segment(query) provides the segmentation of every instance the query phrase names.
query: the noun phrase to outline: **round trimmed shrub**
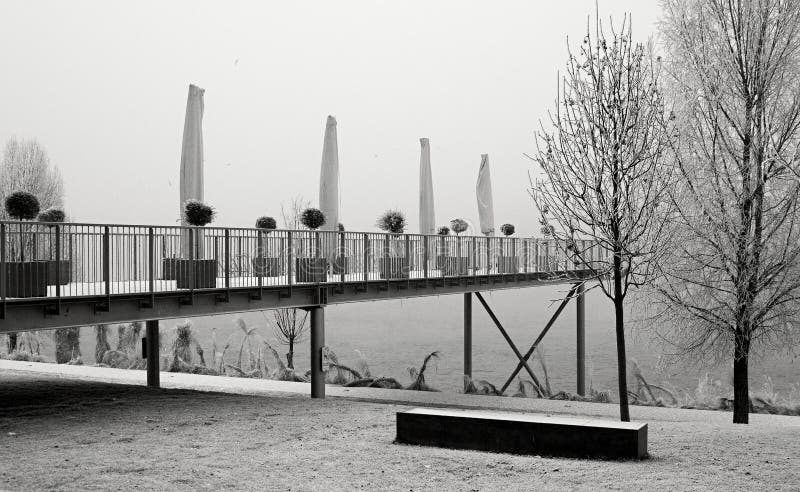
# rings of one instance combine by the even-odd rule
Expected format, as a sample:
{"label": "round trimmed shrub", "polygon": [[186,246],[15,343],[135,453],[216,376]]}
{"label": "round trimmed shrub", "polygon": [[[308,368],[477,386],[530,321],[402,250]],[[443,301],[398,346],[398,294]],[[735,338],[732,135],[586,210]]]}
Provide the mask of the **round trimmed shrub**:
{"label": "round trimmed shrub", "polygon": [[5,202],[5,209],[9,216],[17,220],[31,220],[37,217],[40,210],[39,200],[33,194],[22,191],[15,191],[6,197]]}
{"label": "round trimmed shrub", "polygon": [[406,220],[404,214],[398,210],[389,209],[377,219],[376,226],[380,229],[395,234],[399,234],[403,233],[406,225]]}
{"label": "round trimmed shrub", "polygon": [[213,207],[198,200],[191,199],[186,201],[184,208],[184,215],[187,222],[191,225],[201,227],[210,223],[214,220],[216,213]]}
{"label": "round trimmed shrub", "polygon": [[49,208],[39,213],[37,219],[39,222],[58,223],[64,222],[66,218],[65,214],[62,209],[54,208]]}
{"label": "round trimmed shrub", "polygon": [[256,228],[261,229],[274,230],[277,226],[276,220],[272,217],[268,216],[262,216],[257,219],[255,225]]}
{"label": "round trimmed shrub", "polygon": [[345,226],[340,222],[339,222],[337,227],[339,232],[344,232],[345,230]]}
{"label": "round trimmed shrub", "polygon": [[463,219],[457,218],[450,221],[452,231],[457,235],[467,230],[469,224]]}
{"label": "round trimmed shrub", "polygon": [[510,236],[514,234],[515,232],[515,227],[513,224],[505,223],[507,224],[503,224],[500,228],[501,232],[506,236]]}
{"label": "round trimmed shrub", "polygon": [[326,219],[324,213],[320,210],[316,208],[307,208],[302,212],[301,217],[301,223],[306,227],[311,230],[315,230],[322,226],[326,223]]}
{"label": "round trimmed shrub", "polygon": [[438,228],[437,233],[439,235],[445,236],[450,234],[450,228],[446,226],[442,226]]}

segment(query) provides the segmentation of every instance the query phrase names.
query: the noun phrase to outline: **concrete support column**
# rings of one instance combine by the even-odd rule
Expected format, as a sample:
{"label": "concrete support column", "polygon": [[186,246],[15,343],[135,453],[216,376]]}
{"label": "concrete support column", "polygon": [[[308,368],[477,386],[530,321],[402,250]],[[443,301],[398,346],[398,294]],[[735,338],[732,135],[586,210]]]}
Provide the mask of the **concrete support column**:
{"label": "concrete support column", "polygon": [[472,294],[468,292],[464,294],[464,357],[464,375],[472,377]]}
{"label": "concrete support column", "polygon": [[311,381],[311,398],[325,398],[325,376],[323,371],[322,354],[322,349],[324,345],[324,308],[319,306],[311,308],[310,341]]}
{"label": "concrete support column", "polygon": [[577,362],[577,395],[585,396],[585,289],[584,284],[580,284],[576,290],[576,328]]}
{"label": "concrete support column", "polygon": [[146,336],[145,341],[146,347],[147,369],[147,387],[160,387],[160,376],[159,329],[159,320],[148,320],[146,323]]}

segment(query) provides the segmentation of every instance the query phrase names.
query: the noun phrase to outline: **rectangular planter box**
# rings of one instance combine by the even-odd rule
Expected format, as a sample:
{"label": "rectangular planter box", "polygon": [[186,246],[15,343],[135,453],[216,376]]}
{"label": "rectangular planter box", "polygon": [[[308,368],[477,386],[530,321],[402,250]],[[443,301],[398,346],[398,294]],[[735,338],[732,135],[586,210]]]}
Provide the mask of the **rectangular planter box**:
{"label": "rectangular planter box", "polygon": [[162,274],[161,278],[164,280],[177,280],[177,262],[182,260],[175,258],[164,258],[162,262]]}
{"label": "rectangular planter box", "polygon": [[511,274],[519,272],[519,262],[517,257],[509,256],[498,256],[497,263],[498,273],[503,274]]}
{"label": "rectangular planter box", "polygon": [[6,262],[6,266],[5,291],[6,297],[13,298],[46,297],[47,291],[48,266],[46,261],[27,261],[23,262]]}
{"label": "rectangular planter box", "polygon": [[397,427],[396,442],[449,448],[532,455],[622,459],[642,459],[647,457],[647,424],[639,423],[559,417],[508,412],[450,409],[417,408],[397,413]]}
{"label": "rectangular planter box", "polygon": [[218,263],[217,260],[208,260],[204,259],[198,260],[194,260],[194,271],[192,276],[191,268],[192,260],[176,258],[168,258],[163,260],[163,279],[168,280],[176,280],[177,284],[177,288],[215,288],[216,284]]}
{"label": "rectangular planter box", "polygon": [[47,285],[56,285],[57,281],[61,285],[68,285],[71,281],[71,260],[47,260]]}
{"label": "rectangular planter box", "polygon": [[276,277],[280,275],[280,259],[276,257],[257,257],[252,259],[252,265],[255,277]]}
{"label": "rectangular planter box", "polygon": [[463,276],[468,274],[468,258],[464,257],[444,256],[437,256],[437,266],[443,276]]}
{"label": "rectangular planter box", "polygon": [[407,258],[390,257],[388,260],[388,276],[386,271],[387,263],[382,259],[379,261],[380,265],[380,279],[405,279],[409,278],[409,263]]}
{"label": "rectangular planter box", "polygon": [[316,283],[328,281],[327,280],[328,261],[324,258],[297,258],[295,264],[295,276],[297,282]]}

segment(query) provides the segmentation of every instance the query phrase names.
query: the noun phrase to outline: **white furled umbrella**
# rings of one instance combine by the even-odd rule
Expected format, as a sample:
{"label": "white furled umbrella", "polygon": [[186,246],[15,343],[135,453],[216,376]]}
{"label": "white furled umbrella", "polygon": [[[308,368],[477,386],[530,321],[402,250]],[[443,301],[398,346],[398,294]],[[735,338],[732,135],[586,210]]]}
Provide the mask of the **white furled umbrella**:
{"label": "white furled umbrella", "polygon": [[[320,229],[330,231],[337,231],[339,220],[339,164],[338,157],[337,124],[335,117],[328,115],[324,137],[320,176],[319,199],[319,207],[325,216],[326,222]],[[335,234],[325,234],[321,246],[323,256],[332,261],[334,258],[338,242]]]}
{"label": "white furled umbrella", "polygon": [[420,234],[435,234],[436,230],[434,201],[433,197],[432,174],[430,156],[430,147],[428,138],[420,138],[421,148],[419,186],[419,220]]}
{"label": "white furled umbrella", "polygon": [[485,235],[494,235],[495,230],[492,191],[491,178],[488,154],[482,154],[476,189],[477,200],[481,232]]}
{"label": "white furled umbrella", "polygon": [[321,165],[319,195],[319,206],[326,219],[326,223],[319,229],[333,231],[338,230],[339,216],[339,168],[337,134],[337,123],[335,117],[328,115],[325,130]]}
{"label": "white furled umbrella", "polygon": [[[190,84],[187,102],[181,156],[180,181],[180,216],[182,225],[187,225],[183,212],[185,201],[192,199],[203,201],[204,197],[204,177],[203,140],[202,123],[204,107],[204,89]],[[190,253],[189,247],[188,234],[182,231],[181,252],[184,258],[189,257]],[[200,243],[196,249],[200,248]]]}

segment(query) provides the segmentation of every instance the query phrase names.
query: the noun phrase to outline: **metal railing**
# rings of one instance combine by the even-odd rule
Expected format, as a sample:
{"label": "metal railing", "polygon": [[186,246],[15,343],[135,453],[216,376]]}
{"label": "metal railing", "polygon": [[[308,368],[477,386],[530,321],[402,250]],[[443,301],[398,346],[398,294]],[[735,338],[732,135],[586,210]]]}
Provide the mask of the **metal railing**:
{"label": "metal railing", "polygon": [[[238,228],[24,222],[0,222],[0,299],[83,296],[109,296],[119,294],[154,293],[207,289],[278,287],[297,284],[407,279],[431,279],[581,270],[585,268],[563,253],[565,249],[550,239],[498,237],[452,236],[324,231],[269,230]],[[598,261],[606,255],[599,247],[586,241],[577,241],[584,262]]]}

